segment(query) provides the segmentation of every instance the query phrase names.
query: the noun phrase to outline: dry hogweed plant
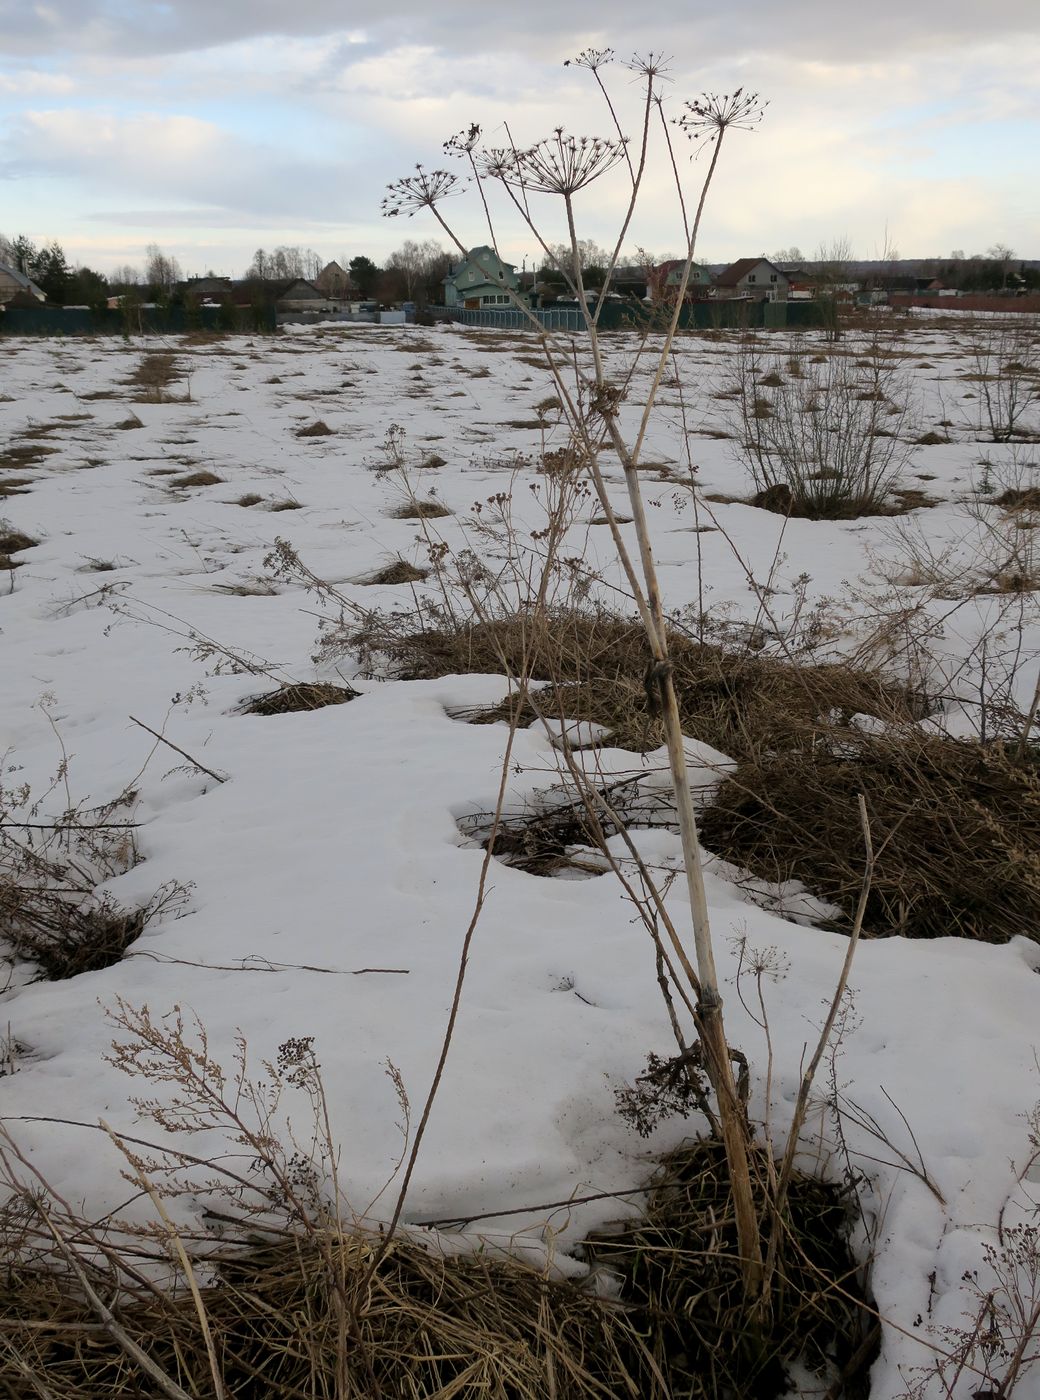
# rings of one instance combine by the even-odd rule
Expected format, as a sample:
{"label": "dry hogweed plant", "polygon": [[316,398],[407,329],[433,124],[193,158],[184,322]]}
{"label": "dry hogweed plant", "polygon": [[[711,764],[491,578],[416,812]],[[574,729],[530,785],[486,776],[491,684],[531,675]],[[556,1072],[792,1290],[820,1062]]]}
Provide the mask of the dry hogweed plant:
{"label": "dry hogweed plant", "polygon": [[[575,293],[588,337],[580,349],[546,331],[521,297],[500,279],[513,306],[525,316],[546,358],[568,445],[599,501],[631,601],[639,617],[646,649],[645,694],[659,720],[666,747],[684,858],[683,877],[693,930],[694,953],[690,955],[649,873],[649,902],[660,922],[681,1001],[689,1008],[728,1166],[749,1318],[764,1316],[770,1309],[770,1270],[774,1259],[759,1182],[753,1179],[749,1153],[751,1134],[746,1105],[733,1074],[733,1052],[727,1042],[703,877],[701,853],[669,649],[669,631],[658,580],[639,473],[647,436],[669,367],[707,198],[726,140],[733,131],[755,129],[764,110],[756,93],[704,94],[670,120],[663,88],[666,66],[659,54],[635,57],[628,66],[639,81],[637,135],[628,140],[603,75],[611,56],[605,51],[585,51],[575,63],[590,72],[605,99],[616,136],[572,137],[560,126],[546,140],[524,147],[509,133],[505,147],[482,147],[477,123],[446,143],[446,153],[465,162],[483,211],[488,241],[498,250],[493,200],[503,197],[511,217],[518,218]],[[612,173],[628,185],[618,236],[606,273],[608,282],[644,188],[651,144],[659,139],[672,168],[685,237],[685,257],[664,333],[654,342],[645,334],[628,357],[607,354],[599,324],[602,302],[594,308],[586,290],[579,251],[577,201],[583,190]],[[390,185],[383,211],[390,216],[430,214],[464,258],[475,239],[467,241],[444,206],[447,196],[460,193],[460,182],[447,171],[420,172]],[[603,470],[607,460],[621,470],[636,541],[634,554],[623,538]],[[690,190],[673,139],[675,130],[707,157],[707,167]],[[648,386],[640,386],[640,404],[629,406],[636,364],[645,353],[651,355]],[[553,257],[552,237],[560,223],[570,258]],[[593,811],[602,803],[576,771],[573,775]],[[541,201],[549,199],[552,212],[543,218]]]}

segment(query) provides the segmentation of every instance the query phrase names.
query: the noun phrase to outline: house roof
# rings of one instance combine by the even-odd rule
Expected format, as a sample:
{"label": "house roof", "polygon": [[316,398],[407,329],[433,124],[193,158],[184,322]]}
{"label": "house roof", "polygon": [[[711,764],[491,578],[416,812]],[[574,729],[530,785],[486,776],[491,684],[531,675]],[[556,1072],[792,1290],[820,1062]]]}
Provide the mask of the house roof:
{"label": "house roof", "polygon": [[480,255],[485,254],[496,261],[503,267],[515,271],[515,265],[502,260],[492,247],[488,245],[481,245],[470,250],[465,259],[454,266],[449,276],[454,276],[468,264],[473,263],[483,268]]}
{"label": "house roof", "polygon": [[326,264],[314,279],[314,284],[320,288],[324,288],[327,283],[353,285],[351,274],[340,265],[337,261],[333,260]]}
{"label": "house roof", "polygon": [[[650,277],[655,280],[668,280],[676,271],[680,272],[685,268],[687,259],[683,258],[678,258],[665,261],[653,268]],[[707,274],[710,280],[710,271],[707,265],[694,261],[691,265],[690,274],[692,280],[701,274]]]}
{"label": "house roof", "polygon": [[766,258],[760,257],[742,258],[731,264],[720,273],[716,279],[717,285],[721,287],[736,287],[743,278],[757,267],[764,264],[776,273],[780,270]]}
{"label": "house roof", "polygon": [[0,271],[15,280],[23,290],[32,294],[39,300],[43,300],[47,297],[42,289],[24,273],[18,269],[8,264],[0,262]]}

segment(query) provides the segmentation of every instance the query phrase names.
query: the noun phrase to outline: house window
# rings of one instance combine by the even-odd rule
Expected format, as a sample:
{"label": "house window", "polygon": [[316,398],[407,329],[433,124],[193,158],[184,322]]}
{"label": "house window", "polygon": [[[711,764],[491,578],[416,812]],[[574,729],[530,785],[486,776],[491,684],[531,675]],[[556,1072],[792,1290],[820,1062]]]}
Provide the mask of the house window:
{"label": "house window", "polygon": [[753,273],[748,275],[748,279],[747,279],[749,283],[754,283],[756,280],[756,274]]}
{"label": "house window", "polygon": [[777,274],[771,274],[770,279],[771,283],[777,283],[778,279]]}

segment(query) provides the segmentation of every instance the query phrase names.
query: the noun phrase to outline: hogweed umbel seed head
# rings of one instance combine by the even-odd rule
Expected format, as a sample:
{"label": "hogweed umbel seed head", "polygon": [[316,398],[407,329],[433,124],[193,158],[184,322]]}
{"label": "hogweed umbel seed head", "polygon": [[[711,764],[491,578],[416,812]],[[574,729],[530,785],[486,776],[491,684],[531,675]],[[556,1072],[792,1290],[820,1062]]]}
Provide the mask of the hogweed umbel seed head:
{"label": "hogweed umbel seed head", "polygon": [[387,194],[381,202],[381,210],[384,217],[393,217],[403,214],[411,217],[422,208],[433,209],[443,199],[461,193],[465,182],[452,172],[441,170],[426,171],[421,164],[416,166],[416,174],[398,180],[387,185]]}
{"label": "hogweed umbel seed head", "polygon": [[569,59],[564,61],[564,66],[574,66],[586,68],[593,73],[613,60],[614,52],[611,48],[599,49],[588,47],[580,52],[573,60]]}
{"label": "hogweed umbel seed head", "polygon": [[444,153],[449,156],[465,159],[470,158],[479,140],[481,133],[481,127],[475,123],[471,123],[468,127],[457,133],[443,143]]}
{"label": "hogweed umbel seed head", "polygon": [[704,93],[697,100],[685,102],[686,112],[675,121],[690,140],[701,146],[714,144],[729,128],[754,130],[762,120],[767,103],[761,100],[758,93],[738,88],[732,93]]}
{"label": "hogweed umbel seed head", "polygon": [[626,139],[610,140],[602,138],[568,136],[560,126],[552,136],[526,149],[514,152],[512,170],[502,176],[507,182],[519,185],[530,191],[570,196],[607,172],[625,158]]}

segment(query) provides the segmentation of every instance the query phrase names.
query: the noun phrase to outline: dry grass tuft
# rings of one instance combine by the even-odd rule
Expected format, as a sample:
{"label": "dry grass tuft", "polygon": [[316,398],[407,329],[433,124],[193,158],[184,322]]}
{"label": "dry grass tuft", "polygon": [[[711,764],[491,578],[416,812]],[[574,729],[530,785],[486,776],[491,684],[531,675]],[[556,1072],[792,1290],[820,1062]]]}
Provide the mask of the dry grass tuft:
{"label": "dry grass tuft", "polygon": [[131,910],[120,907],[107,893],[99,895],[96,889],[108,879],[132,868],[138,859],[133,823],[111,820],[123,799],[98,810],[72,809],[53,825],[25,826],[29,798],[27,790],[21,793],[0,792],[0,929],[8,958],[35,963],[42,979],[61,980],[108,967],[120,961],[151,919],[183,894],[181,887],[163,886],[148,904]]}
{"label": "dry grass tuft", "polygon": [[179,488],[202,487],[223,484],[223,478],[208,470],[204,469],[171,479],[170,485]]}
{"label": "dry grass tuft", "polygon": [[309,425],[298,429],[296,433],[296,437],[306,438],[333,435],[335,431],[327,425],[323,420],[317,420]]}
{"label": "dry grass tuft", "polygon": [[46,457],[55,453],[60,449],[39,443],[12,445],[0,453],[0,470],[15,469],[22,469],[39,462]]}
{"label": "dry grass tuft", "polygon": [[17,883],[5,881],[0,875],[0,920],[7,944],[17,958],[35,963],[43,979],[55,981],[106,968],[122,960],[128,947],[139,938],[148,921],[149,912],[143,909],[124,911],[106,897],[96,902],[80,902],[72,890],[55,891],[44,887],[26,888]]}
{"label": "dry grass tuft", "polygon": [[302,503],[291,498],[273,502],[269,508],[270,512],[281,512],[297,510],[302,508]]}
{"label": "dry grass tuft", "polygon": [[167,352],[144,354],[136,368],[126,381],[128,385],[136,387],[142,392],[137,397],[137,401],[163,403],[164,393],[172,383],[184,377],[184,372],[173,353]]}
{"label": "dry grass tuft", "polygon": [[0,530],[0,555],[10,555],[34,547],[38,542],[20,532],[12,530]]}
{"label": "dry grass tuft", "polygon": [[415,499],[404,503],[390,512],[391,517],[397,519],[430,519],[447,517],[454,513],[442,503],[435,500],[419,500]]}
{"label": "dry grass tuft", "polygon": [[248,508],[258,504],[264,499],[261,495],[254,493],[246,493],[233,503],[239,506]]}
{"label": "dry grass tuft", "polygon": [[27,494],[27,490],[32,484],[34,479],[25,477],[10,477],[5,480],[0,478],[0,497],[6,497]]}
{"label": "dry grass tuft", "polygon": [[315,710],[328,706],[346,703],[358,697],[360,693],[352,688],[325,683],[291,683],[280,687],[276,690],[254,698],[244,706],[242,713],[265,716]]}
{"label": "dry grass tuft", "polygon": [[1040,774],[1034,762],[1018,760],[1003,747],[929,736],[911,727],[893,737],[865,734],[853,727],[825,730],[809,727],[782,750],[770,752],[768,734],[742,755],[736,772],[721,785],[701,824],[704,842],[711,850],[769,880],[799,879],[851,915],[862,883],[862,842],[856,829],[857,792],[864,793],[877,855],[864,927],[872,936],[940,937],[950,935],[1000,943],[1017,935],[1040,939]]}
{"label": "dry grass tuft", "polygon": [[1040,510],[1040,488],[1036,487],[1012,489],[1005,490],[994,503],[1008,510]]}
{"label": "dry grass tuft", "polygon": [[[363,1234],[343,1233],[326,1238],[296,1237],[220,1254],[211,1261],[216,1281],[201,1292],[222,1383],[228,1395],[278,1400],[336,1395],[407,1397],[411,1400],[480,1400],[491,1395],[516,1400],[580,1400],[621,1394],[663,1400],[666,1393],[653,1381],[645,1360],[632,1372],[619,1343],[638,1355],[638,1338],[625,1313],[566,1283],[556,1283],[518,1262],[475,1254],[454,1255],[399,1236],[383,1257],[370,1281],[366,1277],[378,1240]],[[48,1393],[69,1400],[101,1400],[158,1394],[81,1297],[71,1278],[36,1267],[11,1265],[3,1282],[5,1337],[33,1376],[47,1377]],[[213,1394],[209,1357],[190,1295],[175,1298],[124,1285],[116,1302],[120,1325],[157,1366],[195,1395]],[[112,1278],[85,1250],[81,1257],[99,1295],[112,1297]]]}
{"label": "dry grass tuft", "polygon": [[429,570],[418,567],[403,559],[398,559],[382,568],[374,574],[361,581],[364,585],[398,585],[419,582],[428,577]]}
{"label": "dry grass tuft", "polygon": [[[850,1213],[845,1189],[797,1172],[792,1178],[778,1259],[774,1310],[769,1330],[758,1347],[751,1347],[744,1323],[741,1273],[725,1152],[719,1140],[707,1139],[687,1143],[664,1159],[644,1214],[619,1231],[587,1242],[588,1256],[619,1279],[621,1299],[643,1326],[640,1339],[668,1384],[667,1395],[692,1400],[715,1400],[719,1396],[774,1397],[789,1393],[787,1368],[795,1362],[826,1382],[838,1371],[844,1383],[827,1394],[865,1395],[869,1365],[876,1351],[861,1346],[872,1325],[846,1240]],[[754,1151],[751,1168],[765,1178],[768,1166],[761,1148]],[[638,1364],[639,1354],[628,1354],[622,1341],[620,1349],[630,1369]]]}

